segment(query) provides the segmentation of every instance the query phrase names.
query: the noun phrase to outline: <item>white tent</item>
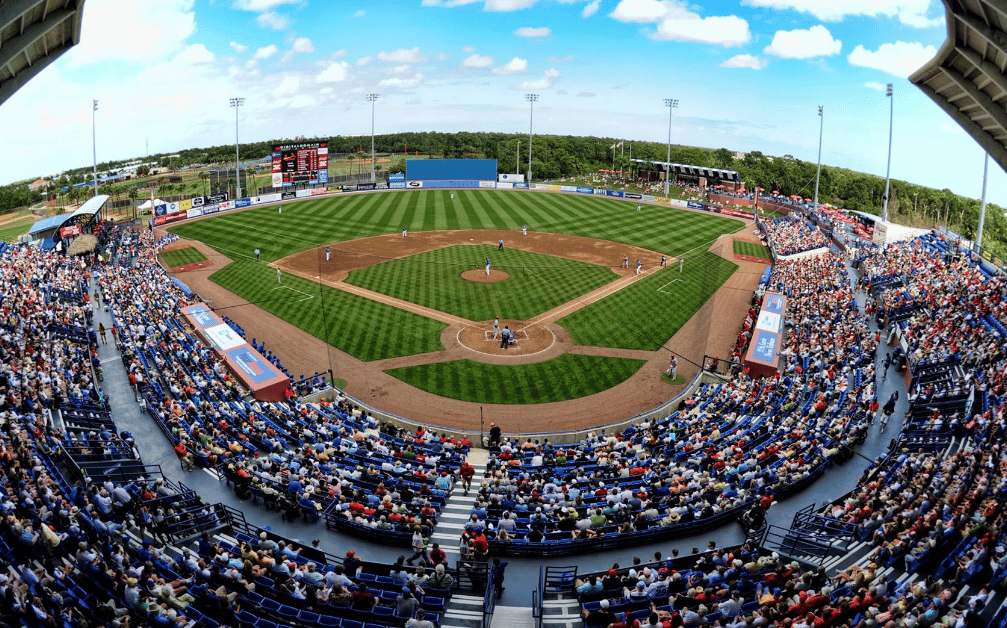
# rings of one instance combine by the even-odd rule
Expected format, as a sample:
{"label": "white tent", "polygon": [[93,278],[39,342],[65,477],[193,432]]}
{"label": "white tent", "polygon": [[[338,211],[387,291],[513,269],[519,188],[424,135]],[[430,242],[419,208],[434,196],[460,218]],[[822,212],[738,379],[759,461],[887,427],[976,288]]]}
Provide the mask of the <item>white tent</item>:
{"label": "white tent", "polygon": [[167,204],[163,200],[155,198],[153,201],[149,200],[145,201],[144,203],[139,206],[139,209],[151,209],[152,206]]}

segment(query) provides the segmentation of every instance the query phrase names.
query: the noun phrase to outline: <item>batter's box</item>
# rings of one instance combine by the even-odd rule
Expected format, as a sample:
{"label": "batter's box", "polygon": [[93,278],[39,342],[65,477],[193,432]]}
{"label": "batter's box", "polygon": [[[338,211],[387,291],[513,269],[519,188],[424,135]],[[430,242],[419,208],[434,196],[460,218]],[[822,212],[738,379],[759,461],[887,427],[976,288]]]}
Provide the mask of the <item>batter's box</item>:
{"label": "batter's box", "polygon": [[[514,335],[514,340],[528,340],[528,335],[525,330],[511,330]],[[488,341],[499,342],[499,334],[496,340],[493,337],[493,331],[484,331],[484,340]]]}
{"label": "batter's box", "polygon": [[680,281],[682,280],[677,278],[665,284],[657,289],[658,292],[662,292],[666,294],[674,294],[671,292],[669,292],[663,289],[670,285],[676,282]]}

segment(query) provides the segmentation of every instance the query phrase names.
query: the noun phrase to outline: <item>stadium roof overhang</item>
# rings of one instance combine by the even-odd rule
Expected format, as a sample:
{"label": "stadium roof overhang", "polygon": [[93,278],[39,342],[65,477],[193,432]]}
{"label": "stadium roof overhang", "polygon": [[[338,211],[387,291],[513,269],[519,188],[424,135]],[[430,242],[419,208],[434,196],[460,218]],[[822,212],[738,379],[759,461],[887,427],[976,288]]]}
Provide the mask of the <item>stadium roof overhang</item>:
{"label": "stadium roof overhang", "polygon": [[946,8],[948,38],[934,58],[910,76],[910,80],[924,92],[983,147],[1003,169],[1007,170],[1007,77],[1007,0],[943,0]]}
{"label": "stadium roof overhang", "polygon": [[[38,221],[33,225],[29,231],[29,235],[36,236],[58,229],[74,217],[89,216],[93,216],[100,211],[109,198],[109,195],[97,195],[87,201],[79,208],[73,212],[67,213],[46,218]],[[82,224],[86,222],[83,218],[78,219]]]}
{"label": "stadium roof overhang", "polygon": [[84,0],[6,0],[0,3],[0,105],[20,88],[57,58],[79,42]]}
{"label": "stadium roof overhang", "polygon": [[702,177],[735,182],[740,181],[740,176],[737,172],[729,170],[707,167],[639,159],[633,159],[632,161],[637,163],[653,165],[677,175],[684,175]]}

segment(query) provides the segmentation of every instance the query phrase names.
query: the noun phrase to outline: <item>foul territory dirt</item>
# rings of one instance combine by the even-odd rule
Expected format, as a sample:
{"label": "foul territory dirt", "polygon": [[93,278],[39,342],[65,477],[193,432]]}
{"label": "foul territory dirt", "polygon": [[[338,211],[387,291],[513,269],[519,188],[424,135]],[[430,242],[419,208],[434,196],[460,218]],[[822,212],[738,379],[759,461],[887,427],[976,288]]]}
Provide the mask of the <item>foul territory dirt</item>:
{"label": "foul territory dirt", "polygon": [[[648,362],[632,378],[606,391],[580,399],[530,406],[482,405],[486,423],[495,422],[506,432],[564,431],[610,423],[652,408],[676,394],[681,388],[660,381],[669,359],[667,351],[642,351],[573,345],[568,333],[554,321],[636,281],[635,268],[622,269],[624,255],[634,265],[639,257],[647,274],[657,267],[662,253],[602,240],[548,233],[480,230],[427,232],[370,237],[328,245],[331,258],[326,262],[325,246],[298,253],[273,264],[280,269],[336,288],[350,291],[445,322],[449,326],[442,334],[443,351],[363,362],[327,344],[213,283],[208,277],[231,260],[199,242],[177,241],[167,246],[168,250],[193,245],[207,257],[211,266],[183,273],[180,278],[215,308],[228,307],[228,316],[279,355],[292,374],[308,374],[331,367],[337,376],[348,381],[346,392],[366,403],[417,422],[454,429],[479,430],[480,404],[443,398],[414,388],[383,372],[390,368],[461,359],[500,364],[532,363],[554,358],[565,352],[642,359]],[[374,293],[368,293],[343,282],[349,271],[422,252],[459,244],[497,244],[502,237],[506,246],[611,267],[620,277],[595,291],[527,321],[501,320],[516,332],[516,345],[504,350],[492,337],[492,321],[471,321]],[[680,371],[689,380],[695,373],[703,355],[728,355],[764,265],[737,260],[739,269],[702,308],[675,335],[667,345],[679,355]],[[724,234],[708,250],[733,261],[732,234]],[[473,280],[486,280],[484,270],[471,271]]]}

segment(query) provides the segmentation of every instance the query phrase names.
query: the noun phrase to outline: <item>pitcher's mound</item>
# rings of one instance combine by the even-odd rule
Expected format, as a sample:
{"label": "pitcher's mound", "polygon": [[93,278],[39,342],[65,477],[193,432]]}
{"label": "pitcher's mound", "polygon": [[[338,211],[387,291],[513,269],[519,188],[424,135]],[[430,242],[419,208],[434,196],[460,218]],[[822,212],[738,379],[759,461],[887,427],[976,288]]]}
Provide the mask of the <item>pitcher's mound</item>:
{"label": "pitcher's mound", "polygon": [[489,275],[487,275],[484,269],[464,271],[461,275],[463,279],[476,282],[483,282],[483,283],[504,281],[510,277],[509,273],[499,270],[491,269]]}

